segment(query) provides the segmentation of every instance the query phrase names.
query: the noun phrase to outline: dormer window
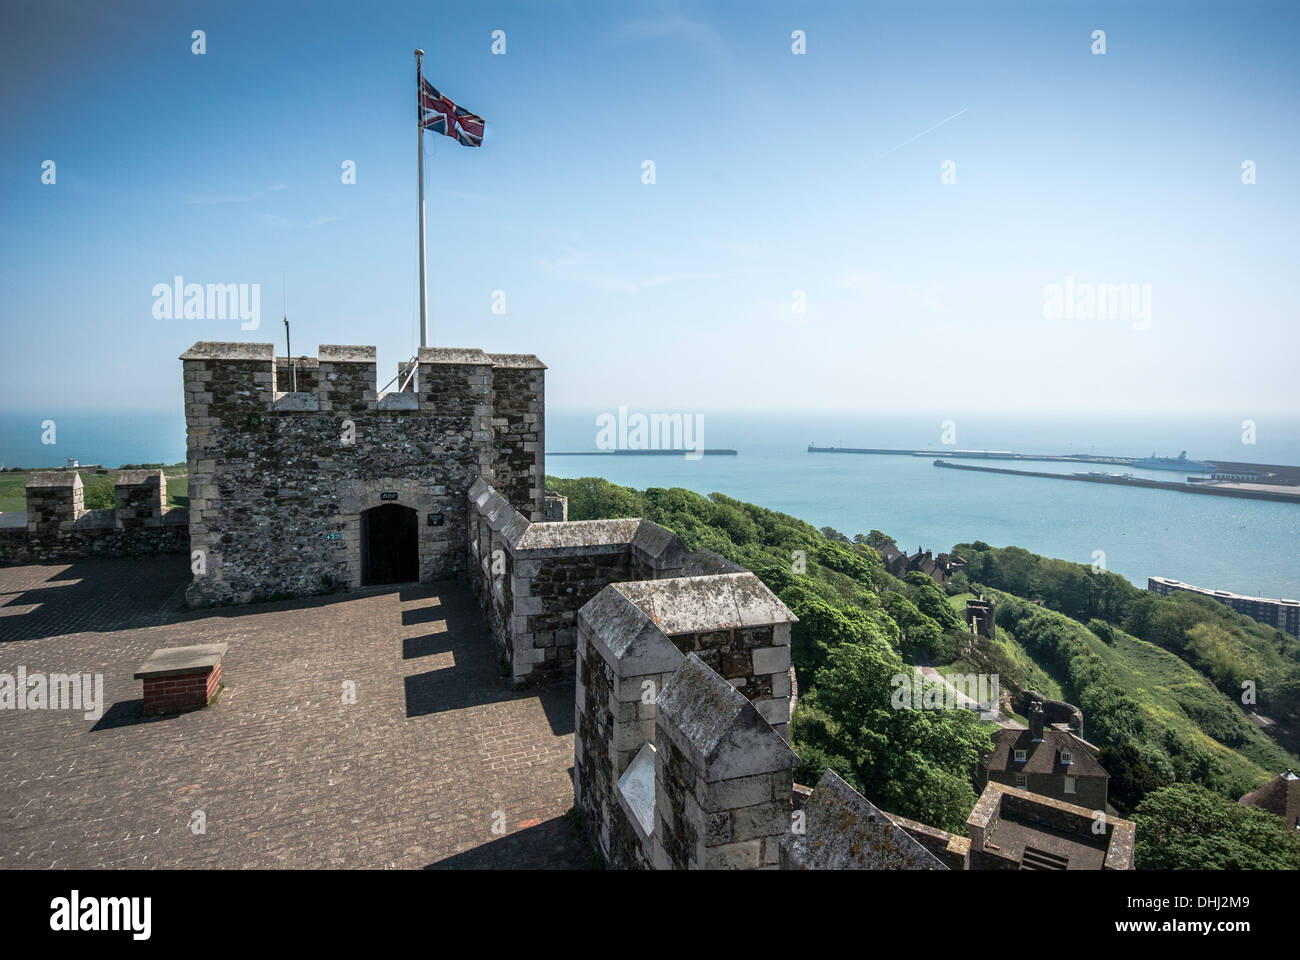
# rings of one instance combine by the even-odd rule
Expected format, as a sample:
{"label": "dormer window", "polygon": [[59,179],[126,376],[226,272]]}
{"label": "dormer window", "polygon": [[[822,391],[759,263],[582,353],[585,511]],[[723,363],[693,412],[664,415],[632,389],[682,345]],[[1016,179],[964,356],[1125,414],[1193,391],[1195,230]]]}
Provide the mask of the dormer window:
{"label": "dormer window", "polygon": [[1024,749],[1014,749],[1014,760],[1017,762],[1024,762],[1027,758],[1027,751]]}
{"label": "dormer window", "polygon": [[1071,752],[1067,751],[1062,751],[1061,756],[1061,762],[1064,764],[1073,764],[1073,757]]}

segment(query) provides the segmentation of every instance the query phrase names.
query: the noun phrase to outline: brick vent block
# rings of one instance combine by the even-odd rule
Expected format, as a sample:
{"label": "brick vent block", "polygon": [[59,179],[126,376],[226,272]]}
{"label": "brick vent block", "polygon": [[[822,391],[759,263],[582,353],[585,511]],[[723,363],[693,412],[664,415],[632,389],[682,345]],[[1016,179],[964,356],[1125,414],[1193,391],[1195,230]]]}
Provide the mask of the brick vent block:
{"label": "brick vent block", "polygon": [[135,674],[135,678],[143,681],[144,715],[151,716],[178,713],[202,708],[212,703],[222,686],[222,658],[228,647],[227,643],[214,643],[155,650]]}

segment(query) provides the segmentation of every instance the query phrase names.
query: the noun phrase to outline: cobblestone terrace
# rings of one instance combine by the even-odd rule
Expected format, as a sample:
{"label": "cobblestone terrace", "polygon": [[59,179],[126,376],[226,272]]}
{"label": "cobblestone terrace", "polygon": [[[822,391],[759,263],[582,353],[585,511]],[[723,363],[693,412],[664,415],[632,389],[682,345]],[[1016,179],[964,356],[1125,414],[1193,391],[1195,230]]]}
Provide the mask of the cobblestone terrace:
{"label": "cobblestone terrace", "polygon": [[[564,682],[517,694],[507,689],[487,630],[468,592],[458,583],[413,585],[215,611],[187,612],[180,605],[189,572],[184,557],[0,568],[0,673],[103,673],[105,713],[98,723],[70,710],[0,710],[0,868],[586,867],[586,848],[563,815],[572,806],[573,690]],[[212,708],[175,717],[144,721],[135,669],[154,648],[226,640],[225,689]],[[192,833],[192,816],[199,809],[206,815],[206,834]],[[344,681],[355,682],[356,704],[343,703]]]}

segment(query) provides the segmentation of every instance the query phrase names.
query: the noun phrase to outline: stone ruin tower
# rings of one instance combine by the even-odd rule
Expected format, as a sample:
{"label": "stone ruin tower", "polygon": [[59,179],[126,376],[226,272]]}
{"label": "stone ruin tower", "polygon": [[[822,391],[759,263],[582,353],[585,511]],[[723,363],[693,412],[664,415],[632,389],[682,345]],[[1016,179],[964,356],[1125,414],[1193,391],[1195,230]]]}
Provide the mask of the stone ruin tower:
{"label": "stone ruin tower", "polygon": [[[322,593],[343,587],[447,578],[463,572],[467,564],[468,490],[482,476],[527,520],[542,520],[544,511],[544,365],[533,355],[489,354],[477,349],[419,348],[415,378],[401,390],[378,393],[374,346],[322,345],[316,358],[277,359],[270,343],[198,342],[183,354],[193,580],[186,594],[191,604],[214,605]],[[411,366],[402,363],[399,385]]]}

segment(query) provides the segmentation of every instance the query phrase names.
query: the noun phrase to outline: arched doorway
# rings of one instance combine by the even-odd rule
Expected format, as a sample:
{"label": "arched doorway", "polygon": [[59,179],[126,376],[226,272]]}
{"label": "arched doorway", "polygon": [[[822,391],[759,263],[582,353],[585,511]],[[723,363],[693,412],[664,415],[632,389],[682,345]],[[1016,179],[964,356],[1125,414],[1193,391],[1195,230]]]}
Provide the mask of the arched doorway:
{"label": "arched doorway", "polygon": [[411,582],[419,580],[418,535],[418,515],[414,509],[396,504],[385,504],[364,511],[361,515],[361,584],[368,585]]}

